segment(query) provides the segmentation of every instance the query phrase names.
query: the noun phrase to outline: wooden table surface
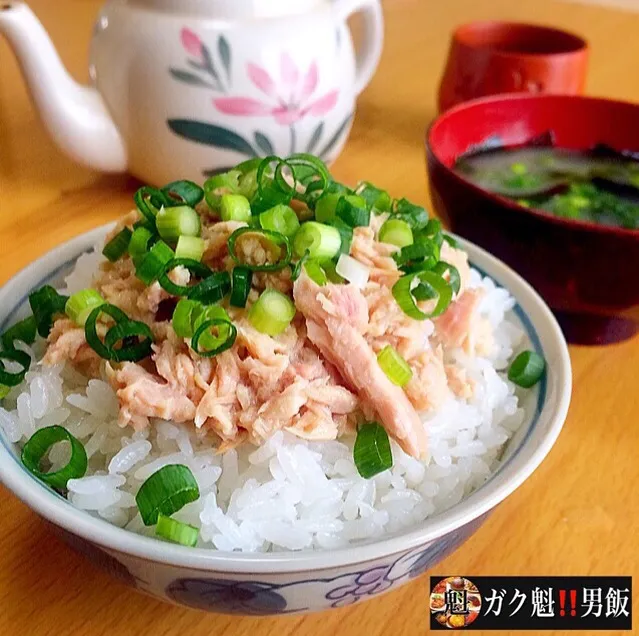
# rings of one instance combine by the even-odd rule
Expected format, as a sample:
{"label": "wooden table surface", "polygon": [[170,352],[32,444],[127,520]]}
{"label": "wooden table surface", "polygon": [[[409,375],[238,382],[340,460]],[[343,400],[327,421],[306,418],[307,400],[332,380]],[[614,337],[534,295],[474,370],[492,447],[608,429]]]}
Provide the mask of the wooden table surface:
{"label": "wooden table surface", "polygon": [[[575,386],[569,417],[557,444],[537,472],[509,498],[465,545],[436,568],[440,573],[480,575],[639,575],[638,524],[639,443],[637,373],[639,366],[639,337],[633,341],[604,348],[571,347]],[[352,136],[333,170],[340,180],[350,182],[364,177],[389,189],[392,195],[403,195],[420,202],[428,201],[422,142],[424,127],[435,116],[435,95],[451,29],[462,20],[497,18],[553,23],[582,33],[592,45],[588,93],[639,101],[639,75],[637,71],[639,14],[548,0],[386,0],[387,38],[382,62],[374,81],[361,97]],[[34,514],[0,486],[0,636],[178,635],[199,636],[214,634],[287,636],[421,634],[427,630],[429,585],[427,576],[372,602],[316,616],[263,619],[240,619],[182,610],[150,599],[116,583],[54,538]],[[31,261],[65,239],[114,218],[129,208],[136,181],[127,177],[102,176],[72,164],[53,147],[37,118],[6,42],[0,42],[0,284]],[[93,20],[100,0],[31,0],[31,5],[50,32],[71,72],[80,80],[86,79],[86,54]],[[635,591],[635,614],[639,608]]]}

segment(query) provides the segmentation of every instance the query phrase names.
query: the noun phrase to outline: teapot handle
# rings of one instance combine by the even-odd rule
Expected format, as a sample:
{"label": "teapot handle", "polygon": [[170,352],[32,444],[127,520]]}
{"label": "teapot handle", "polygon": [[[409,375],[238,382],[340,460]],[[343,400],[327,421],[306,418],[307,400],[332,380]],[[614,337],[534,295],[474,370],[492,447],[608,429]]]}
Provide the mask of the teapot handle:
{"label": "teapot handle", "polygon": [[360,94],[369,83],[378,66],[383,48],[384,30],[382,10],[379,0],[337,0],[334,7],[341,19],[345,20],[351,15],[357,12],[362,12],[364,19],[364,36],[362,50],[357,56],[355,83],[355,93]]}

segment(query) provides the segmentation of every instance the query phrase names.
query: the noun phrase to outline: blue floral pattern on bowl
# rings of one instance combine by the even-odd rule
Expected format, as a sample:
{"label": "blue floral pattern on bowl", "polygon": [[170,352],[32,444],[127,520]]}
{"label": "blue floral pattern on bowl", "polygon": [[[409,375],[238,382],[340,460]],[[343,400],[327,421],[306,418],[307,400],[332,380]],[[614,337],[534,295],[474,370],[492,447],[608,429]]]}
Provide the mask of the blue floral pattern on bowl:
{"label": "blue floral pattern on bowl", "polygon": [[[193,608],[221,613],[259,616],[310,611],[347,606],[383,593],[421,575],[462,544],[485,519],[484,515],[469,524],[430,543],[426,548],[422,546],[404,553],[388,563],[330,578],[313,578],[282,584],[261,581],[212,578],[181,578],[171,582],[165,591],[170,600]],[[294,598],[321,598],[325,599],[321,606],[300,605]],[[318,588],[323,589],[323,594],[316,593]]]}

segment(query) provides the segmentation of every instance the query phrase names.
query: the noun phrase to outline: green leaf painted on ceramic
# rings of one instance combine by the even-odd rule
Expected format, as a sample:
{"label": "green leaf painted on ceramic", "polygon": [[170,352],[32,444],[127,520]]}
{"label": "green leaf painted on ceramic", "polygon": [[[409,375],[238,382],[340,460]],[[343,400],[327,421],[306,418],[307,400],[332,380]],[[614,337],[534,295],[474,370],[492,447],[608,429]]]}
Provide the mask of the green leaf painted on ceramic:
{"label": "green leaf painted on ceramic", "polygon": [[206,68],[209,72],[215,79],[219,81],[219,77],[218,75],[208,47],[202,44],[202,53],[204,61]]}
{"label": "green leaf painted on ceramic", "polygon": [[270,140],[261,132],[258,131],[254,133],[255,142],[259,149],[263,153],[267,156],[276,154],[274,148]]}
{"label": "green leaf painted on ceramic", "polygon": [[323,133],[324,126],[324,122],[320,122],[319,124],[313,133],[308,143],[306,152],[312,155],[321,138]]}
{"label": "green leaf painted on ceramic", "polygon": [[331,152],[333,148],[340,139],[351,121],[353,117],[354,113],[350,113],[347,117],[339,127],[333,136],[318,155],[325,161],[327,155]]}
{"label": "green leaf painted on ceramic", "polygon": [[230,82],[231,76],[231,51],[230,46],[226,38],[222,34],[218,39],[218,50],[220,58],[224,66],[227,76]]}
{"label": "green leaf painted on ceramic", "polygon": [[249,142],[234,131],[212,124],[205,122],[183,119],[172,119],[167,122],[170,129],[179,136],[201,144],[234,151],[250,157],[256,157],[258,154]]}
{"label": "green leaf painted on ceramic", "polygon": [[195,86],[200,86],[210,88],[216,88],[208,82],[197,75],[188,71],[177,69],[171,68],[170,72],[174,79]]}
{"label": "green leaf painted on ceramic", "polygon": [[207,70],[207,67],[199,62],[191,59],[190,58],[187,62],[187,63],[190,67],[199,71],[203,71]]}

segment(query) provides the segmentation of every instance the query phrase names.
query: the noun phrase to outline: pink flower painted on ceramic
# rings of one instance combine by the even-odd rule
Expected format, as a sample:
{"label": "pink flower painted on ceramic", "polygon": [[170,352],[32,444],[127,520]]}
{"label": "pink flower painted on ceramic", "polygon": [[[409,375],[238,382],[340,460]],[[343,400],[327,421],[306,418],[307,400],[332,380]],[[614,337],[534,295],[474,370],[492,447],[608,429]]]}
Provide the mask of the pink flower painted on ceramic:
{"label": "pink flower painted on ceramic", "polygon": [[191,55],[200,58],[202,57],[203,44],[198,35],[188,28],[183,28],[181,32],[181,39],[184,49]]}
{"label": "pink flower painted on ceramic", "polygon": [[273,116],[280,125],[291,126],[308,115],[323,116],[334,108],[338,99],[338,91],[334,90],[316,99],[312,99],[319,81],[318,64],[314,61],[303,76],[289,55],[283,54],[281,58],[279,83],[266,70],[254,64],[248,64],[247,71],[251,81],[269,100],[261,101],[247,97],[225,97],[214,99],[214,104],[219,111],[227,114],[239,116]]}

